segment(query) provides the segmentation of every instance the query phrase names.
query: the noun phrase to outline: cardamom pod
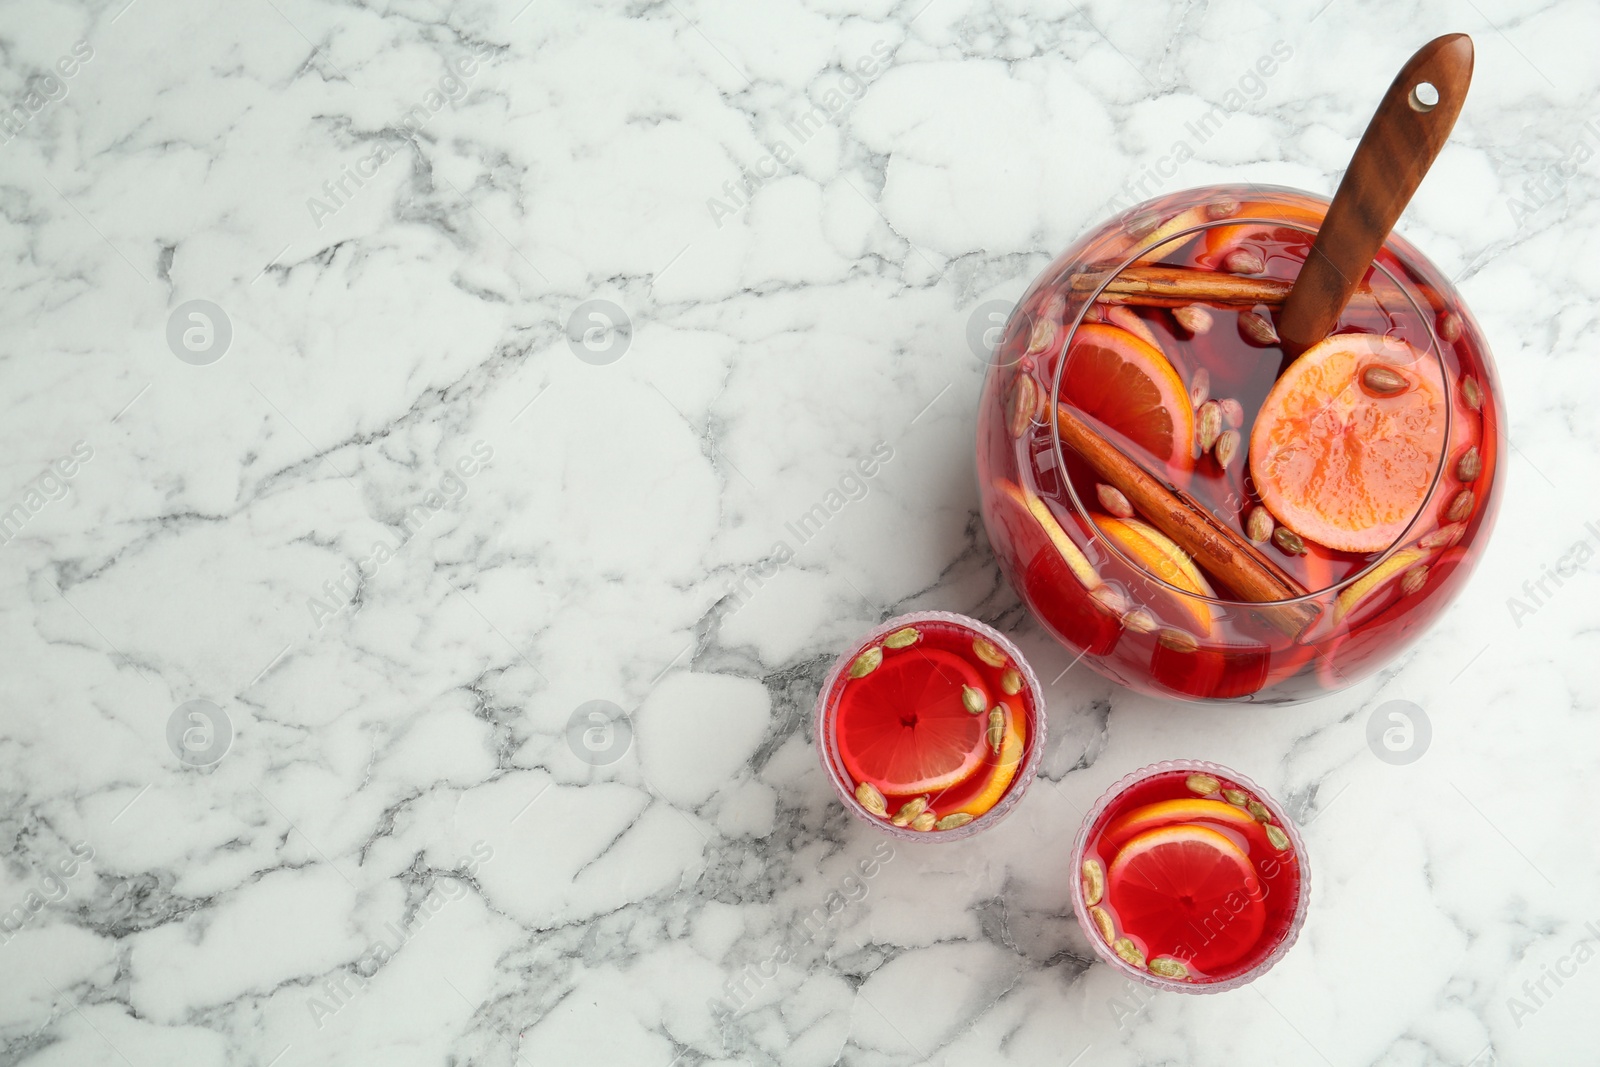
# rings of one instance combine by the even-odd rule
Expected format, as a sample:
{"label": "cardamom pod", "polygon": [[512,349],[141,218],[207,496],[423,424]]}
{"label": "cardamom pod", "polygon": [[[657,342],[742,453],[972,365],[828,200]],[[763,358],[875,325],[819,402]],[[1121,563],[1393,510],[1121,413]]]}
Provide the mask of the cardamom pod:
{"label": "cardamom pod", "polygon": [[1213,324],[1213,317],[1210,311],[1201,305],[1191,304],[1172,309],[1172,314],[1176,322],[1186,331],[1192,335],[1197,336],[1208,333]]}
{"label": "cardamom pod", "polygon": [[980,637],[974,639],[973,646],[974,654],[983,662],[994,667],[1004,667],[1007,661],[1005,655],[996,645],[984,638]]}
{"label": "cardamom pod", "polygon": [[1175,979],[1185,979],[1189,977],[1189,971],[1185,964],[1169,957],[1160,957],[1149,961],[1148,967],[1151,972],[1164,977]]}
{"label": "cardamom pod", "polygon": [[1209,452],[1222,432],[1222,420],[1220,406],[1213,401],[1207,401],[1199,407],[1196,413],[1196,428],[1198,444],[1202,453]]}
{"label": "cardamom pod", "polygon": [[905,627],[885,637],[883,643],[885,647],[892,649],[901,649],[916,643],[920,636],[919,631],[914,627]]}
{"label": "cardamom pod", "polygon": [[1223,260],[1223,266],[1226,271],[1236,274],[1259,274],[1265,271],[1265,263],[1262,257],[1257,253],[1248,249],[1240,248],[1228,253]]}
{"label": "cardamom pod", "polygon": [[1096,486],[1097,496],[1101,504],[1109,514],[1121,518],[1132,518],[1135,513],[1130,503],[1122,492],[1111,485],[1101,483]]}
{"label": "cardamom pod", "polygon": [[898,827],[904,827],[926,810],[931,799],[929,795],[924,795],[907,802],[896,813],[891,820],[892,824]]}
{"label": "cardamom pod", "polygon": [[1273,536],[1275,522],[1269,511],[1264,506],[1256,505],[1249,514],[1246,523],[1246,535],[1252,542],[1264,543]]}
{"label": "cardamom pod", "polygon": [[1236,459],[1240,448],[1241,438],[1239,431],[1230,429],[1222,432],[1216,439],[1214,453],[1217,463],[1225,470]]}
{"label": "cardamom pod", "polygon": [[1258,346],[1265,347],[1280,344],[1279,334],[1269,318],[1254,311],[1244,311],[1238,315],[1239,330],[1246,340]]}
{"label": "cardamom pod", "polygon": [[859,654],[849,667],[849,678],[858,679],[872,672],[881,664],[883,657],[882,647],[873,646]]}
{"label": "cardamom pod", "polygon": [[856,787],[855,796],[864,809],[876,816],[884,818],[887,814],[886,800],[882,793],[869,782],[863,781]]}
{"label": "cardamom pod", "polygon": [[1092,858],[1085,858],[1082,867],[1082,885],[1086,907],[1099,904],[1104,894],[1104,873],[1099,862]]}
{"label": "cardamom pod", "polygon": [[1304,543],[1300,536],[1287,527],[1279,526],[1273,533],[1272,538],[1275,544],[1283,551],[1291,555],[1303,555],[1307,552]]}
{"label": "cardamom pod", "polygon": [[1380,396],[1392,396],[1406,390],[1410,383],[1406,377],[1391,367],[1381,364],[1371,364],[1362,371],[1362,382],[1367,391]]}

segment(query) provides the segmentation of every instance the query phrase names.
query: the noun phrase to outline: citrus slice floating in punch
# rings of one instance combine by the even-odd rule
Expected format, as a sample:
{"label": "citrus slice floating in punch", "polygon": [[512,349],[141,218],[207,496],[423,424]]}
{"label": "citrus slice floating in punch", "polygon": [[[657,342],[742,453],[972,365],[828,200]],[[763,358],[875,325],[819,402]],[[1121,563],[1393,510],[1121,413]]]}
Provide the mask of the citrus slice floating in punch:
{"label": "citrus slice floating in punch", "polygon": [[[1424,355],[1406,343],[1375,334],[1355,333],[1333,335],[1304,352],[1276,382],[1259,410],[1251,435],[1249,458],[1252,479],[1267,509],[1301,538],[1341,551],[1363,553],[1384,550],[1401,535],[1426,499],[1446,443],[1446,401],[1435,367]],[[1393,392],[1376,392],[1367,385],[1366,371],[1376,366],[1404,383]]]}
{"label": "citrus slice floating in punch", "polygon": [[914,648],[888,657],[871,673],[848,682],[838,711],[838,743],[843,761],[854,782],[869,782],[887,797],[936,792],[959,784],[977,772],[985,758],[987,716],[970,712],[963,702],[963,689],[986,690],[978,671],[958,656],[940,650]]}
{"label": "citrus slice floating in punch", "polygon": [[1187,388],[1172,365],[1157,349],[1125,330],[1105,323],[1082,324],[1073,336],[1062,378],[1060,394],[1064,401],[1179,471],[1193,468],[1194,413]]}

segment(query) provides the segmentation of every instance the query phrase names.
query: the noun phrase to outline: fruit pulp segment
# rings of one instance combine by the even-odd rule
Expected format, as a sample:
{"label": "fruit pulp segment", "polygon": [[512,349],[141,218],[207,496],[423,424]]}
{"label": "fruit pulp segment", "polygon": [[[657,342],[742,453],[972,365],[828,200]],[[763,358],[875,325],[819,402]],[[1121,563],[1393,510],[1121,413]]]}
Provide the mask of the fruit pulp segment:
{"label": "fruit pulp segment", "polygon": [[1170,770],[1135,783],[1112,801],[1089,830],[1085,857],[1084,889],[1086,905],[1099,889],[1097,924],[1108,945],[1126,937],[1151,972],[1201,984],[1225,980],[1251,970],[1281,944],[1294,922],[1300,902],[1301,863],[1282,824],[1260,796],[1236,782],[1214,775]]}
{"label": "fruit pulp segment", "polygon": [[899,648],[886,638],[869,645],[852,661],[876,664],[857,677],[843,671],[830,698],[832,723],[842,768],[854,788],[869,786],[882,800],[883,811],[867,813],[891,821],[910,804],[918,817],[929,813],[933,817],[907,823],[915,829],[951,829],[987,813],[1009,793],[1032,745],[1032,723],[1037,712],[1018,665],[996,645],[971,629],[943,621],[930,621],[906,628]]}

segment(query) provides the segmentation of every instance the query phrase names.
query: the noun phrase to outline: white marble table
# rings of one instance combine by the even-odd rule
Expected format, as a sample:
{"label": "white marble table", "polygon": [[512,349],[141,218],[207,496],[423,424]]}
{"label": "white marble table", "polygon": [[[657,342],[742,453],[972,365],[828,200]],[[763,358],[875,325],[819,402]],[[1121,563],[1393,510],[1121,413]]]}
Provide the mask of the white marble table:
{"label": "white marble table", "polygon": [[[1539,1064],[1596,1062],[1600,714],[1596,374],[1600,161],[1600,9],[1586,2],[1192,4],[932,3],[338,4],[299,0],[11,3],[0,18],[5,128],[0,160],[4,538],[0,559],[0,1064],[595,1064]],[[1470,587],[1428,638],[1383,677],[1301,708],[1186,708],[1114,689],[1050,644],[999,580],[976,510],[971,446],[981,363],[966,343],[974,313],[1016,297],[1048,259],[1118,200],[1235,178],[1331,192],[1379,93],[1414,47],[1451,29],[1475,35],[1477,80],[1454,137],[1401,227],[1460,283],[1499,357],[1514,449],[1498,530]],[[1128,769],[1180,754],[1231,764],[1279,794],[1306,829],[1315,885],[1308,926],[1287,960],[1254,986],[1217,997],[1138,996],[1092,958],[1066,903],[1067,849],[1084,807]],[[1050,746],[1040,778],[1008,823],[959,846],[888,848],[830,798],[809,733],[808,710],[833,652],[884,614],[928,606],[976,613],[1015,635],[1050,686]],[[1391,766],[1368,749],[1368,719],[1394,699],[1421,706],[1433,727],[1421,759]],[[819,502],[829,521],[794,527]]]}

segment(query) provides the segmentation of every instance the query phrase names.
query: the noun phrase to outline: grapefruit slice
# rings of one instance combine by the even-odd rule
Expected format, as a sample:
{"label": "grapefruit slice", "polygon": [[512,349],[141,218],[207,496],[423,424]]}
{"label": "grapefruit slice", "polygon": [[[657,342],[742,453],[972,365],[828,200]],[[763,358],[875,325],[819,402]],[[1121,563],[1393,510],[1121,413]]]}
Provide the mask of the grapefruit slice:
{"label": "grapefruit slice", "polygon": [[[1263,502],[1278,520],[1305,539],[1342,551],[1364,553],[1385,549],[1405,530],[1426,498],[1445,445],[1446,399],[1435,369],[1410,345],[1381,335],[1356,333],[1333,335],[1309,349],[1278,379],[1260,408],[1251,435],[1249,459],[1252,479]],[[1363,388],[1361,377],[1367,366],[1384,364],[1406,379],[1406,387],[1392,395],[1376,395]]]}
{"label": "grapefruit slice", "polygon": [[868,675],[849,681],[839,706],[837,734],[840,754],[848,772],[857,783],[867,781],[888,797],[935,792],[959,784],[977,772],[985,757],[986,716],[970,714],[961,699],[965,687],[988,691],[977,671],[960,657],[942,650],[914,648],[909,653],[890,657]]}
{"label": "grapefruit slice", "polygon": [[[1123,519],[1092,512],[1093,521],[1102,534],[1145,569],[1169,584],[1191,594],[1214,597],[1214,590],[1186,552],[1154,527],[1136,518]],[[1211,628],[1212,608],[1210,604],[1185,597],[1174,597],[1180,606],[1191,616],[1202,634],[1208,634]]]}
{"label": "grapefruit slice", "polygon": [[1080,325],[1074,334],[1061,381],[1061,395],[1068,402],[1175,469],[1183,472],[1193,468],[1194,414],[1187,388],[1169,361],[1157,349],[1127,331],[1106,323]]}
{"label": "grapefruit slice", "polygon": [[1106,899],[1117,913],[1125,933],[1143,943],[1146,956],[1171,955],[1206,973],[1215,974],[1247,953],[1258,943],[1265,925],[1264,892],[1249,857],[1222,833],[1204,826],[1174,825],[1150,830],[1133,838],[1115,856],[1108,871]]}
{"label": "grapefruit slice", "polygon": [[1022,762],[1026,737],[1025,718],[1020,708],[1013,708],[1011,700],[1002,700],[999,705],[1005,711],[1005,724],[1000,753],[994,757],[987,776],[978,792],[954,810],[977,817],[987,812],[1003,797],[1015,778]]}
{"label": "grapefruit slice", "polygon": [[1212,823],[1245,837],[1253,852],[1258,850],[1271,855],[1262,825],[1248,811],[1227,802],[1197,798],[1180,798],[1144,805],[1112,821],[1102,833],[1100,847],[1103,854],[1114,854],[1128,841],[1144,832],[1166,826],[1204,821]]}

